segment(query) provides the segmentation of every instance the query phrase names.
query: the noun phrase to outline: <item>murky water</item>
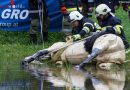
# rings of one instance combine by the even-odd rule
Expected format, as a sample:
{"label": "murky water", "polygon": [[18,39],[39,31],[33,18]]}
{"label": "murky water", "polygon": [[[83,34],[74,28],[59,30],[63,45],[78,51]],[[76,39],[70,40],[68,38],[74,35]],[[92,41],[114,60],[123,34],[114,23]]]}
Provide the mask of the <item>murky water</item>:
{"label": "murky water", "polygon": [[[32,64],[24,68],[24,69],[19,66],[18,64],[10,67],[7,63],[6,65],[0,66],[1,67],[0,72],[0,90],[130,90],[130,75],[129,71],[130,69],[128,67],[126,68],[123,66],[119,66],[117,65],[110,70],[103,70],[99,68],[95,67],[95,65],[90,65],[86,67],[87,69],[83,71],[80,70],[80,71],[75,70],[72,66],[60,67],[52,67],[48,66],[45,64],[40,65],[36,65]],[[17,66],[17,70],[16,67],[16,65]]]}

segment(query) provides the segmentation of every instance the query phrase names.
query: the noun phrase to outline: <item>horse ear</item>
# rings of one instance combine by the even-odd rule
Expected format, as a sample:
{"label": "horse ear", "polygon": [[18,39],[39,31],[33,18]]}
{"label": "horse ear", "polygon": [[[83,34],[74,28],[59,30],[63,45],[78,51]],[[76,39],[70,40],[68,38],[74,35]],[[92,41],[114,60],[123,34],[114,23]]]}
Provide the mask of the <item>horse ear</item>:
{"label": "horse ear", "polygon": [[72,43],[73,41],[73,37],[69,35],[70,36],[65,37],[66,44],[67,43]]}

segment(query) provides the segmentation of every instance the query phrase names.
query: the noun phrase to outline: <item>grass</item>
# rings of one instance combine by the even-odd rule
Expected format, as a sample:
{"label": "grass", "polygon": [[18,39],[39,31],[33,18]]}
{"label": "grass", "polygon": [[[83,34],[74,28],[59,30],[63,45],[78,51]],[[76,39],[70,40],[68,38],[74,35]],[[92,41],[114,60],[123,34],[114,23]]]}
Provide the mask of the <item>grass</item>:
{"label": "grass", "polygon": [[[117,10],[117,14],[116,15],[122,20],[122,24],[124,28],[124,31],[126,35],[126,37],[129,43],[130,43],[130,21],[128,15],[128,13],[122,10],[124,9],[120,8],[121,9]],[[130,60],[130,51],[127,55],[126,59],[129,60]]]}

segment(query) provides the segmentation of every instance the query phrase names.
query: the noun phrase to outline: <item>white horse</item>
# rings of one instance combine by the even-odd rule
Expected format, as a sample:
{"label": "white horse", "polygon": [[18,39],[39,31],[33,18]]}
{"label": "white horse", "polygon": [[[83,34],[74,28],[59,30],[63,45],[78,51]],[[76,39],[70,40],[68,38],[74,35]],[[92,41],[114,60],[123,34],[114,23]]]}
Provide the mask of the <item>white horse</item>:
{"label": "white horse", "polygon": [[120,64],[124,62],[126,56],[125,55],[125,50],[123,42],[121,38],[120,37],[113,34],[107,34],[103,35],[96,39],[92,48],[92,52],[90,53],[86,52],[84,46],[85,41],[83,41],[70,45],[69,46],[54,53],[55,52],[51,53],[51,52],[60,48],[66,44],[65,42],[59,42],[54,44],[50,47],[46,49],[42,50],[39,51],[31,56],[25,58],[25,62],[26,61],[30,59],[35,58],[41,55],[43,55],[43,53],[40,53],[46,51],[50,53],[51,55],[51,59],[54,61],[59,61],[59,60],[63,62],[69,61],[70,63],[75,64],[79,64],[80,67],[86,66],[84,65],[90,62],[95,58],[95,59],[97,62],[98,65],[99,63],[101,67],[106,66],[104,65],[108,65],[108,66],[114,63],[116,63]]}

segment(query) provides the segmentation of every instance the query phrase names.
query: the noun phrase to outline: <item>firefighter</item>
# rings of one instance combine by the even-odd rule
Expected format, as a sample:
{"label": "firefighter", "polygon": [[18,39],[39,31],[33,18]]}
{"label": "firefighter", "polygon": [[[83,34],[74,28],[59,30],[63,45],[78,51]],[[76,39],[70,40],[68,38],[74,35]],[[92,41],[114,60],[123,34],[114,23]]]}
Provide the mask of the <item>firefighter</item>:
{"label": "firefighter", "polygon": [[74,40],[82,39],[80,38],[82,37],[90,33],[90,32],[94,32],[102,30],[101,29],[101,27],[96,23],[90,19],[83,16],[80,12],[76,11],[74,11],[70,13],[69,16],[69,20],[72,25],[72,27],[76,32],[77,30],[77,34],[73,35]]}
{"label": "firefighter", "polygon": [[119,19],[116,17],[115,16],[111,11],[111,9],[105,4],[101,4],[97,6],[96,11],[96,16],[100,26],[101,26],[102,30],[106,30],[106,32],[110,33],[115,34],[121,37],[124,43],[126,50],[129,46],[129,45],[126,39],[126,38],[125,34],[123,30],[123,26],[120,24],[122,24],[120,19]]}

